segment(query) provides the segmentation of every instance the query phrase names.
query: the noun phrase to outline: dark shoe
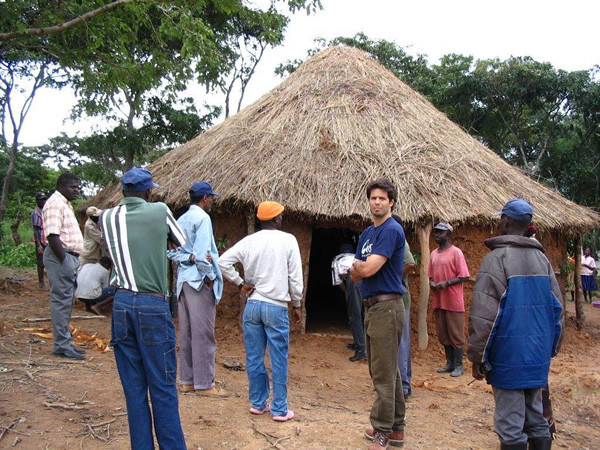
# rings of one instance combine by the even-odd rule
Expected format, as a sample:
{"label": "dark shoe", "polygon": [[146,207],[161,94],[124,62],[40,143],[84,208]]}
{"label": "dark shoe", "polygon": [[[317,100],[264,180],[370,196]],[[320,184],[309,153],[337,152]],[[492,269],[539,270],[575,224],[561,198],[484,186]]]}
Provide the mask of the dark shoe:
{"label": "dark shoe", "polygon": [[350,357],[349,360],[349,361],[353,362],[358,361],[364,359],[366,359],[367,355],[363,352],[359,353],[360,352],[356,351],[354,356]]}
{"label": "dark shoe", "polygon": [[76,351],[74,352],[78,353],[82,355],[85,355],[86,353],[87,352],[83,349],[73,346],[72,345],[73,351]]}
{"label": "dark shoe", "polygon": [[404,399],[407,400],[412,394],[412,392],[410,391],[406,392],[404,394]]}
{"label": "dark shoe", "polygon": [[353,343],[349,343],[351,344],[347,344],[346,347],[350,350],[356,350],[356,345]]}
{"label": "dark shoe", "polygon": [[[390,445],[399,447],[404,445],[404,432],[393,431],[387,438]],[[367,428],[365,431],[364,436],[369,440],[374,441],[376,433],[373,428]]]}
{"label": "dark shoe", "polygon": [[463,348],[459,349],[453,349],[453,353],[454,359],[453,358],[454,368],[451,374],[452,377],[458,377],[463,375],[463,357],[464,349]]}
{"label": "dark shoe", "polygon": [[529,450],[550,450],[552,446],[552,439],[532,438],[533,439],[529,439],[528,443],[529,447],[528,446]]}
{"label": "dark shoe", "polygon": [[85,359],[84,355],[72,350],[67,350],[63,352],[54,352],[53,354],[57,356],[78,360],[83,360]]}
{"label": "dark shoe", "polygon": [[446,358],[446,364],[444,367],[437,369],[437,373],[448,373],[453,371],[454,369],[453,361],[454,350],[452,346],[444,346]]}

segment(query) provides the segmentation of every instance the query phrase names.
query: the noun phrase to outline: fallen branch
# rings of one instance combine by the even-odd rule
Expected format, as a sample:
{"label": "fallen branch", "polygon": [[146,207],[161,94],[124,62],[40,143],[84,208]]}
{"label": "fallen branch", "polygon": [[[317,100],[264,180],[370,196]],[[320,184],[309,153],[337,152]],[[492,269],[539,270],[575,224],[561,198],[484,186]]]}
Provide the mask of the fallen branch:
{"label": "fallen branch", "polygon": [[91,424],[89,425],[93,428],[104,426],[112,423],[116,421],[116,419],[112,419],[112,420],[107,421],[97,424]]}
{"label": "fallen branch", "polygon": [[[105,319],[108,317],[101,315],[93,315],[87,316],[89,315],[80,316],[82,315],[76,315],[78,316],[73,316],[72,315],[71,320],[84,320],[101,319]],[[27,318],[22,320],[22,322],[26,322],[30,323],[35,322],[48,322],[52,320],[50,317],[46,318],[42,317],[44,318]]]}
{"label": "fallen branch", "polygon": [[14,429],[17,423],[21,423],[25,421],[24,417],[20,416],[12,421],[11,424],[6,427],[0,427],[2,430],[0,433],[0,440],[1,440],[5,433],[8,431],[18,434],[24,435],[26,436],[30,436],[30,434],[21,432]]}
{"label": "fallen branch", "polygon": [[48,407],[53,408],[58,408],[68,410],[80,410],[88,408],[88,407],[84,408],[79,406],[66,404],[56,403],[52,403],[44,402],[43,404]]}
{"label": "fallen branch", "polygon": [[108,439],[102,437],[95,432],[90,424],[87,424],[87,429],[89,430],[89,434],[94,438],[100,440],[104,442],[108,442]]}
{"label": "fallen branch", "polygon": [[280,450],[284,450],[284,448],[279,445],[279,442],[291,438],[290,436],[286,436],[280,438],[269,433],[258,430],[255,425],[252,426],[253,430],[257,433],[263,436],[271,445],[271,446],[276,448]]}

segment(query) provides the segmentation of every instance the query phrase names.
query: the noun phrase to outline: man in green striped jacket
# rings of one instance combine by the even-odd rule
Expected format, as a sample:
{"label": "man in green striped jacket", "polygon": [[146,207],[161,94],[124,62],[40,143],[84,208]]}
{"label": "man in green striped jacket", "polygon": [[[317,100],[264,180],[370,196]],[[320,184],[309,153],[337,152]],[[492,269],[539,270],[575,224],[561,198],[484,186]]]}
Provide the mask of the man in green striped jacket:
{"label": "man in green striped jacket", "polygon": [[[155,433],[160,448],[186,449],[185,441],[180,421],[176,385],[176,338],[168,301],[167,262],[167,246],[177,247],[185,244],[185,235],[164,203],[149,203],[153,188],[159,187],[152,179],[152,174],[145,169],[133,168],[122,176],[123,199],[118,206],[104,211],[101,218],[103,234],[111,257],[114,263],[114,276],[112,283],[118,286],[114,299],[112,318],[112,345],[127,404],[131,448],[136,449],[154,448],[152,429],[153,417]],[[147,399],[148,390],[151,398],[152,414]]]}

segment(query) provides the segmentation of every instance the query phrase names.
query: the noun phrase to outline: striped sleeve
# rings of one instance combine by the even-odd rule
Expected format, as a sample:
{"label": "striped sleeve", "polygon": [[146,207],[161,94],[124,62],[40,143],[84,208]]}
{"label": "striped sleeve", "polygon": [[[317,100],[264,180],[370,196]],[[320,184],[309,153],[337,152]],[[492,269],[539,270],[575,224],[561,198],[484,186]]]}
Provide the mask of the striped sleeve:
{"label": "striped sleeve", "polygon": [[169,208],[167,206],[166,211],[167,212],[166,217],[167,225],[169,229],[169,239],[173,241],[178,247],[185,245],[186,241],[185,233],[177,222],[174,218]]}

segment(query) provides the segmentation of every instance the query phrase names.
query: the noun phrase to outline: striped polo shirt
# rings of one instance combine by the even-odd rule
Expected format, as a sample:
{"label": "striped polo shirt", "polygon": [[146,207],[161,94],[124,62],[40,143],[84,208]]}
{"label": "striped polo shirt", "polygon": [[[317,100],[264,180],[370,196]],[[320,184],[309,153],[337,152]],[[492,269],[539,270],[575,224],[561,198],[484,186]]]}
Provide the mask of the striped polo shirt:
{"label": "striped polo shirt", "polygon": [[104,211],[101,217],[101,224],[105,241],[111,257],[114,263],[114,277],[112,281],[119,287],[136,292],[159,293],[167,295],[168,291],[167,272],[167,238],[179,246],[185,245],[185,234],[177,223],[167,205],[161,202],[149,203],[139,197],[125,197],[118,206]]}

